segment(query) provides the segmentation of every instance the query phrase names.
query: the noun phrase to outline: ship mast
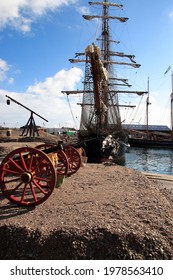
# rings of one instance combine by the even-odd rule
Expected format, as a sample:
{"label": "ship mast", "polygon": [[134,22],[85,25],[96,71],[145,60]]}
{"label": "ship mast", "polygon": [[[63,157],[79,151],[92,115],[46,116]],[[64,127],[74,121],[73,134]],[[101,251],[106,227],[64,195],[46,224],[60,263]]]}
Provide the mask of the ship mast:
{"label": "ship mast", "polygon": [[172,86],[171,91],[172,89],[171,96],[171,138],[173,141],[173,72],[172,70],[171,77],[171,88]]}
{"label": "ship mast", "polygon": [[[119,110],[118,103],[117,93],[113,96],[110,91],[114,86],[104,79],[100,88],[100,93],[96,89],[95,92],[97,102],[96,106],[100,109],[96,109],[97,115],[100,113],[100,119],[98,124],[98,128],[100,131],[103,130],[105,131],[109,129],[109,118],[111,117],[116,125],[116,129],[120,131],[121,129],[121,123],[120,114]],[[123,5],[119,5],[114,3],[110,3],[109,4],[107,0],[103,2],[89,2],[90,5],[102,5],[102,16],[92,16],[84,15],[83,17],[86,19],[101,18],[102,22],[102,32],[100,37],[101,43],[101,58],[103,67],[111,77],[110,73],[113,72],[112,67],[113,67],[111,62],[110,53],[111,53],[110,48],[110,39],[109,20],[112,19],[117,20],[121,22],[126,22],[127,18],[114,17],[109,15],[109,7],[111,6],[116,7],[121,9]],[[114,103],[115,107],[110,108],[110,104]],[[100,106],[101,102],[104,109],[101,110]],[[98,82],[93,79],[94,85]],[[95,89],[98,88],[94,86]]]}
{"label": "ship mast", "polygon": [[[108,1],[106,0],[105,3],[105,5],[103,5],[103,12],[102,32],[101,36],[102,40],[102,45],[101,49],[103,54],[103,67],[108,71],[106,72],[110,73],[110,64],[104,62],[109,61],[110,61],[110,55],[109,57],[110,49],[110,41],[109,43],[110,37],[108,20],[108,10],[109,6],[108,5]],[[103,88],[103,101],[106,107],[108,107],[108,97],[107,90],[108,92],[108,87],[104,87],[106,88]],[[105,124],[108,124],[108,112],[105,116]],[[120,118],[117,113],[116,114],[116,118],[118,119]]]}
{"label": "ship mast", "polygon": [[147,121],[146,119],[147,127],[146,129],[147,133],[147,139],[149,135],[149,106],[151,103],[149,101],[149,77],[148,79],[148,94],[146,102],[146,115]]}
{"label": "ship mast", "polygon": [[[108,2],[108,0],[101,2],[89,2],[90,5],[98,5],[102,6],[102,15],[83,15],[84,20],[101,19],[102,23],[102,28],[100,37],[97,40],[101,41],[100,54],[100,63],[103,65],[98,64],[98,58],[96,53],[76,53],[75,59],[68,59],[72,63],[85,62],[85,72],[84,87],[83,91],[63,91],[63,93],[70,94],[83,93],[82,110],[81,114],[80,131],[88,131],[91,135],[91,131],[95,131],[96,135],[100,131],[104,132],[115,131],[121,133],[122,129],[120,113],[119,108],[123,105],[119,105],[118,94],[125,93],[134,93],[140,95],[148,92],[138,91],[120,90],[118,86],[130,87],[127,79],[123,79],[115,74],[112,66],[116,65],[129,66],[134,68],[138,68],[141,66],[134,61],[134,55],[125,54],[122,52],[116,52],[111,49],[112,44],[119,44],[119,41],[112,40],[109,27],[109,20],[115,20],[120,22],[120,24],[126,22],[129,18],[109,15],[109,8],[112,7],[122,9],[123,5]],[[108,79],[102,78],[99,77],[97,71],[102,71],[102,67],[109,75]],[[121,58],[126,58],[131,61],[120,61]],[[119,59],[113,60],[113,57],[118,57]],[[80,56],[85,56],[85,58],[80,58]],[[135,107],[126,105],[125,107]],[[91,45],[90,47],[96,45]]]}

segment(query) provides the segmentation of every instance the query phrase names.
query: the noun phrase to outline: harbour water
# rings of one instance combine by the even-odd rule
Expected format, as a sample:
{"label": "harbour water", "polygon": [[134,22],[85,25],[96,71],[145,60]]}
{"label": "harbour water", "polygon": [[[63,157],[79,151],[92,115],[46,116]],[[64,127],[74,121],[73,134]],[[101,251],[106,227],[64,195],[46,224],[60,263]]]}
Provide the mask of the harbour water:
{"label": "harbour water", "polygon": [[[126,151],[125,156],[125,163],[123,160],[123,164],[121,164],[133,169],[135,169],[144,172],[157,173],[162,174],[173,175],[173,150],[169,149],[156,149],[136,148],[131,147]],[[0,157],[0,164],[3,158],[4,157]]]}
{"label": "harbour water", "polygon": [[155,149],[137,148],[131,147],[126,151],[125,158],[125,166],[144,172],[158,173],[161,174],[173,175],[173,150],[169,149]]}

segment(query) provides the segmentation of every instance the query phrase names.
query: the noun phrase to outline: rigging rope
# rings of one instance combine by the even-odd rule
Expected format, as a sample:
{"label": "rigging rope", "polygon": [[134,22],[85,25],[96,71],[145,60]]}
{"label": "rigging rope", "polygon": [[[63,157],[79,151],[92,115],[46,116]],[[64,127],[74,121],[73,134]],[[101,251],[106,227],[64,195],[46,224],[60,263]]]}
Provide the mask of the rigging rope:
{"label": "rigging rope", "polygon": [[77,128],[77,127],[74,115],[70,104],[68,95],[65,96],[67,96],[67,100],[70,110],[74,123],[76,130]]}
{"label": "rigging rope", "polygon": [[98,21],[95,33],[94,39],[94,43],[95,43],[97,39],[97,35],[101,22],[101,20],[98,20]]}
{"label": "rigging rope", "polygon": [[132,123],[139,112],[138,113],[139,109],[139,108],[141,104],[143,99],[143,95],[142,95],[139,103],[135,111],[133,116],[132,117],[131,122],[130,120],[130,125]]}

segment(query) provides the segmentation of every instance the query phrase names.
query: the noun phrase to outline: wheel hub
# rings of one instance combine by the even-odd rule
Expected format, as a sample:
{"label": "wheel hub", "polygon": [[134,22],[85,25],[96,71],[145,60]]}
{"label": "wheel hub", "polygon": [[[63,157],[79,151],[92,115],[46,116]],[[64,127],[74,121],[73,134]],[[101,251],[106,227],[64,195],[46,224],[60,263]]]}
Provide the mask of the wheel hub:
{"label": "wheel hub", "polygon": [[24,171],[20,176],[21,181],[24,183],[29,183],[31,181],[32,177],[31,173],[30,173],[26,171]]}

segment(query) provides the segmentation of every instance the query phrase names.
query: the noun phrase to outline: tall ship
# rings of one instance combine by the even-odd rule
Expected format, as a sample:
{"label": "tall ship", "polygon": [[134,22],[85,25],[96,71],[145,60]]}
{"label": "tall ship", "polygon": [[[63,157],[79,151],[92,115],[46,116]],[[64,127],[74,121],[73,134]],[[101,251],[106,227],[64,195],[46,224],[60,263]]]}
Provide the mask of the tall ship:
{"label": "tall ship", "polygon": [[81,115],[78,139],[79,139],[79,145],[82,145],[85,150],[89,162],[97,163],[105,161],[112,161],[117,162],[123,158],[125,148],[127,144],[127,136],[122,127],[122,122],[120,112],[120,108],[124,106],[133,108],[136,105],[122,105],[119,101],[119,95],[124,93],[141,95],[148,92],[144,91],[135,91],[129,90],[130,85],[127,79],[117,74],[116,67],[140,68],[140,64],[136,63],[134,55],[116,51],[116,46],[121,42],[112,37],[110,26],[110,22],[115,21],[120,24],[124,24],[129,19],[126,17],[121,17],[113,15],[120,9],[123,9],[123,5],[115,3],[109,2],[106,0],[103,2],[89,2],[89,6],[99,6],[101,11],[101,15],[83,15],[84,20],[96,20],[100,22],[101,30],[97,39],[89,45],[87,45],[84,51],[80,53],[76,53],[75,58],[70,60],[71,63],[85,63],[85,72],[82,90],[68,91],[64,91],[62,92],[68,95],[81,93],[83,96],[82,101],[79,105],[81,106]]}

